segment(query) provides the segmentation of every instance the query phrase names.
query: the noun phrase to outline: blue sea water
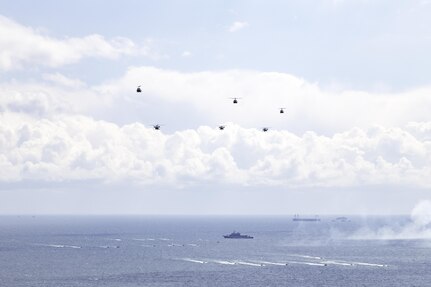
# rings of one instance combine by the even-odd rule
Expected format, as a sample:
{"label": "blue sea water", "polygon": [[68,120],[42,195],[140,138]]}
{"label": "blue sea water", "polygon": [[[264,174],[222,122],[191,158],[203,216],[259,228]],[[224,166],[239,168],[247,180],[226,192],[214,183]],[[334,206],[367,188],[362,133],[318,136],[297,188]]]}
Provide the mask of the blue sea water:
{"label": "blue sea water", "polygon": [[[0,221],[0,287],[37,287],[109,286],[116,287],[149,286],[378,286],[431,286],[431,241],[426,239],[404,239],[396,234],[405,234],[411,224],[409,217],[350,217],[348,222],[333,222],[334,216],[322,217],[320,222],[293,222],[291,217],[173,217],[151,216],[134,217],[82,216],[1,216]],[[222,235],[235,230],[256,237],[242,240],[224,239]]]}

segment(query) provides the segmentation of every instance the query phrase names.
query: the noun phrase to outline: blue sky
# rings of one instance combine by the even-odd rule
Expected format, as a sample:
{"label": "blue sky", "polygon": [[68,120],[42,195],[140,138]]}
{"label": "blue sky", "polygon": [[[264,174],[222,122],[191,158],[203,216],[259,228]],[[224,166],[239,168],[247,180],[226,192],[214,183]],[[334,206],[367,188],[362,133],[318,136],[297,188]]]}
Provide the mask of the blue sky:
{"label": "blue sky", "polygon": [[[346,1],[340,0],[298,1],[23,1],[0,1],[0,168],[0,213],[90,213],[213,214],[374,213],[406,213],[420,200],[430,198],[431,148],[430,93],[431,51],[431,1]],[[151,124],[164,124],[161,132],[152,130]],[[233,106],[229,97],[241,97],[240,104]],[[279,107],[286,107],[286,115],[278,114]],[[270,126],[270,133],[260,132],[263,126]],[[139,94],[134,91],[140,83],[144,92]],[[31,199],[32,205],[22,205],[24,198]],[[221,124],[228,126],[222,133],[216,127]]]}
{"label": "blue sky", "polygon": [[[397,90],[427,85],[431,64],[428,55],[431,45],[428,27],[429,23],[430,4],[426,1],[326,1],[233,1],[106,1],[76,1],[72,2],[42,1],[37,2],[25,1],[1,1],[2,13],[24,25],[43,29],[46,34],[55,37],[78,37],[96,33],[108,37],[126,37],[141,45],[150,40],[157,53],[166,57],[155,61],[144,57],[129,57],[107,67],[105,62],[93,61],[65,68],[69,74],[82,75],[82,66],[89,72],[85,75],[89,81],[100,81],[110,76],[118,76],[121,69],[130,65],[154,65],[159,67],[184,71],[198,71],[212,69],[248,69],[289,73],[326,86],[340,85],[356,89],[375,89]],[[226,30],[236,21],[248,23],[245,28],[232,34]],[[181,57],[185,51],[191,52],[192,57]]]}

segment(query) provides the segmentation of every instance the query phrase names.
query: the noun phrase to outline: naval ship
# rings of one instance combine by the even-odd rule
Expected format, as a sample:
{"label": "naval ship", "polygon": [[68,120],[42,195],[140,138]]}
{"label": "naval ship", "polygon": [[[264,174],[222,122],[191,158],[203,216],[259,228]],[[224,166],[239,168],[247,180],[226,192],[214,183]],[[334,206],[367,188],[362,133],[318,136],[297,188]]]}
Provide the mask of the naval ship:
{"label": "naval ship", "polygon": [[243,235],[238,232],[234,232],[236,231],[232,232],[232,233],[228,235],[224,235],[223,237],[225,238],[234,239],[252,239],[255,237],[247,235]]}
{"label": "naval ship", "polygon": [[292,220],[295,221],[299,221],[312,222],[316,222],[320,221],[320,219],[317,215],[314,217],[301,217],[297,214],[295,214]]}

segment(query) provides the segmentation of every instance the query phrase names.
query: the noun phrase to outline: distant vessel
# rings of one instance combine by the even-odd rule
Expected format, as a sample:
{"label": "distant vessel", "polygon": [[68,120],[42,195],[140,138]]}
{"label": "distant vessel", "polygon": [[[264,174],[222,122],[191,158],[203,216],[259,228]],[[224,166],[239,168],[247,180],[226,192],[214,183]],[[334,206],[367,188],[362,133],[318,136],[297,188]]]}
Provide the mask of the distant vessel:
{"label": "distant vessel", "polygon": [[224,235],[223,237],[225,238],[234,239],[253,239],[254,237],[247,235],[243,235],[238,232],[234,232],[236,231],[232,232],[232,233],[228,235]]}
{"label": "distant vessel", "polygon": [[297,214],[295,214],[292,220],[295,221],[299,221],[312,222],[316,222],[320,221],[320,219],[317,215],[314,217],[301,217]]}
{"label": "distant vessel", "polygon": [[337,217],[337,218],[332,221],[334,222],[349,222],[350,220],[346,217]]}

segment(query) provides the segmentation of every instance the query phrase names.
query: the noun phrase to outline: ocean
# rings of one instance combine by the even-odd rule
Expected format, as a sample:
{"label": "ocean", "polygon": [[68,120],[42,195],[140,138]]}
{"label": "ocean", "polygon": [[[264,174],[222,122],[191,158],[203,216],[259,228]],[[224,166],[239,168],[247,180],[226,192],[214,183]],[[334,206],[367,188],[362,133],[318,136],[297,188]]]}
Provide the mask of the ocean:
{"label": "ocean", "polygon": [[[117,287],[152,286],[383,286],[431,286],[431,243],[428,226],[416,226],[408,216],[379,217],[349,217],[345,222],[334,219],[338,216],[320,217],[320,222],[293,222],[291,216],[270,217],[224,216],[188,217],[181,216],[0,216],[0,287],[61,287],[108,286]],[[254,239],[226,239],[222,236],[235,230],[254,237]]]}

